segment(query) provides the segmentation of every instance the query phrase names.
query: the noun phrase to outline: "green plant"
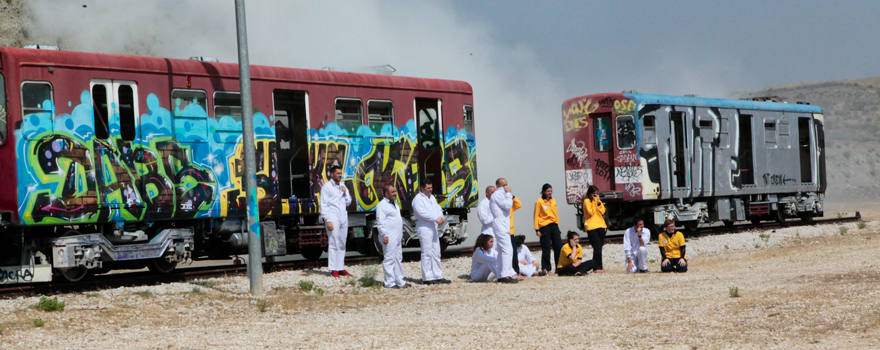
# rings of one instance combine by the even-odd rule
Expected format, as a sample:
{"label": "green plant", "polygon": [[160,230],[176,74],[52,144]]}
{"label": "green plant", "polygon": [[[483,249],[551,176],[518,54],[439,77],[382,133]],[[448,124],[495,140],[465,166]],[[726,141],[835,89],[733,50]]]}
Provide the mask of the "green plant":
{"label": "green plant", "polygon": [[656,262],[656,260],[652,259],[651,260],[650,258],[649,263],[653,263],[652,264]]}
{"label": "green plant", "polygon": [[378,270],[375,266],[371,266],[364,269],[363,276],[359,280],[361,287],[370,288],[381,288],[382,284],[375,280],[375,278],[378,274]]}
{"label": "green plant", "polygon": [[839,234],[841,235],[845,235],[847,233],[848,229],[849,228],[841,226],[840,228],[839,226]]}
{"label": "green plant", "polygon": [[301,290],[306,292],[311,291],[314,287],[314,282],[312,281],[307,280],[303,280],[298,282],[298,286],[299,286]]}
{"label": "green plant", "polygon": [[93,292],[88,292],[90,293],[85,293],[85,296],[88,298],[99,297],[100,295],[99,293]]}
{"label": "green plant", "polygon": [[203,295],[207,294],[206,292],[202,290],[199,286],[194,286],[192,289],[191,293],[197,295]]}
{"label": "green plant", "polygon": [[844,213],[838,212],[837,215],[838,218],[843,218],[847,216],[849,214],[846,212],[842,212]]}
{"label": "green plant", "polygon": [[313,293],[318,296],[324,296],[325,291],[321,288],[319,287],[314,289]]}
{"label": "green plant", "polygon": [[735,298],[740,296],[739,294],[739,290],[737,286],[730,286],[729,289],[729,296]]}
{"label": "green plant", "polygon": [[45,326],[45,321],[40,317],[39,317],[33,321],[34,326],[37,327],[41,327]]}
{"label": "green plant", "polygon": [[864,229],[868,226],[867,225],[865,222],[861,221],[860,220],[857,224],[858,229]]}
{"label": "green plant", "polygon": [[354,287],[356,287],[358,282],[358,279],[354,277],[348,277],[346,280],[345,284]]}
{"label": "green plant", "polygon": [[265,300],[258,302],[258,308],[261,312],[265,312],[269,309],[270,305],[271,304],[267,301]]}
{"label": "green plant", "polygon": [[724,245],[724,249],[726,250],[730,250],[729,249],[728,245]]}
{"label": "green plant", "polygon": [[0,325],[0,334],[4,333],[6,329],[4,326]]}
{"label": "green plant", "polygon": [[754,246],[756,248],[760,248],[760,243],[756,242]]}
{"label": "green plant", "polygon": [[59,301],[57,297],[51,299],[47,297],[43,296],[40,300],[38,304],[38,308],[44,311],[63,311],[67,302]]}
{"label": "green plant", "polygon": [[151,290],[145,290],[143,291],[131,292],[131,294],[137,295],[146,298],[151,297],[153,293],[152,292]]}
{"label": "green plant", "polygon": [[771,234],[767,234],[761,233],[763,234],[759,234],[759,238],[765,243],[769,241],[770,235]]}

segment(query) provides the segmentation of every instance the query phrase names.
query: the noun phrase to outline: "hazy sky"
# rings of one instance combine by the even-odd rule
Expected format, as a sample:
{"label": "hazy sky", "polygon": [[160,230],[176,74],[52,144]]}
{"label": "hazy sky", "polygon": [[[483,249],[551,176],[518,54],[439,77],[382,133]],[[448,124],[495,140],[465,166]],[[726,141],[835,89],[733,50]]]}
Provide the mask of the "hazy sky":
{"label": "hazy sky", "polygon": [[[563,159],[561,103],[565,99],[593,93],[637,90],[644,93],[697,94],[706,97],[724,97],[731,92],[801,81],[860,78],[880,75],[879,2],[773,1],[472,1],[325,1],[253,0],[246,2],[251,63],[317,69],[328,66],[353,71],[376,65],[392,64],[400,75],[465,80],[474,87],[479,182],[482,188],[504,175],[525,206],[516,213],[516,229],[533,239],[532,207],[545,181],[563,193]],[[62,49],[181,58],[206,55],[227,62],[237,62],[233,0],[150,1],[114,0],[29,0],[36,27],[33,31],[47,43],[61,42]],[[562,231],[575,228],[575,212],[562,201],[560,209]],[[480,229],[473,211],[470,225],[471,243]]]}

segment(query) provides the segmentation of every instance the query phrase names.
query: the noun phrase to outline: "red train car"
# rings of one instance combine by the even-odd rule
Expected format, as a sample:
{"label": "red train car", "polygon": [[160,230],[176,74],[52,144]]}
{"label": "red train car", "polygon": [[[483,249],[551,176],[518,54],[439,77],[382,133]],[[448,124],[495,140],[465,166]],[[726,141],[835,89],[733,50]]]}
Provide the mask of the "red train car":
{"label": "red train car", "polygon": [[[53,274],[73,281],[112,269],[150,267],[153,271],[167,272],[186,259],[222,258],[246,252],[244,206],[240,96],[237,64],[27,49],[0,48],[0,168],[0,243],[0,283],[47,282]],[[387,183],[397,187],[403,210],[407,212],[420,180],[432,181],[448,219],[441,229],[442,245],[458,244],[466,238],[467,211],[478,201],[472,89],[466,82],[251,65],[259,204],[266,257],[299,253],[316,260],[327,244],[317,210],[321,186],[329,179],[329,166],[340,165],[354,202],[350,207],[350,248],[367,254],[377,252],[372,213]],[[404,244],[419,246],[413,223],[405,223]]]}

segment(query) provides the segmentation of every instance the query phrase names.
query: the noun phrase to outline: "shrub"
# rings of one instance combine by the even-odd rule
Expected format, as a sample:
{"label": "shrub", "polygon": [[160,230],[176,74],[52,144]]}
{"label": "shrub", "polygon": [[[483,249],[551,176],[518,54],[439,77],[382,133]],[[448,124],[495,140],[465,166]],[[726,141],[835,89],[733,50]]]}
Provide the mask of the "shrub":
{"label": "shrub", "polygon": [[261,312],[265,312],[269,309],[270,305],[271,304],[267,301],[265,300],[258,302],[258,308],[260,311]]}
{"label": "shrub", "polygon": [[298,286],[302,289],[301,290],[306,292],[311,291],[314,287],[314,282],[312,281],[307,280],[303,280],[298,282]]}
{"label": "shrub", "polygon": [[771,234],[765,234],[761,233],[763,234],[759,234],[759,238],[765,243],[769,241],[770,235]]}
{"label": "shrub", "polygon": [[195,286],[194,288],[193,286],[191,293],[194,294],[199,295],[203,295],[207,294],[206,292],[202,290],[199,286]]}
{"label": "shrub", "polygon": [[838,218],[842,218],[848,215],[848,213],[846,212],[840,213],[842,212],[838,212],[837,215]]}
{"label": "shrub", "polygon": [[33,321],[34,326],[37,327],[41,327],[45,326],[45,321],[40,317],[39,317]]}
{"label": "shrub", "polygon": [[740,296],[739,294],[739,290],[737,286],[730,286],[729,289],[729,296],[735,298]]}
{"label": "shrub", "polygon": [[859,229],[865,229],[867,225],[865,222],[861,221],[857,223],[858,230]]}
{"label": "shrub", "polygon": [[324,290],[321,288],[319,287],[314,289],[314,294],[318,296],[324,296]]}
{"label": "shrub", "polygon": [[364,269],[363,276],[359,280],[361,287],[370,288],[381,288],[382,284],[375,280],[375,278],[378,274],[378,270],[375,266],[371,266]]}
{"label": "shrub", "polygon": [[845,235],[847,233],[848,229],[847,227],[841,227],[843,226],[839,227],[839,234],[841,235]]}
{"label": "shrub", "polygon": [[4,326],[0,325],[0,334],[4,333],[6,329]]}
{"label": "shrub", "polygon": [[153,293],[149,290],[146,290],[142,291],[132,292],[131,294],[137,295],[146,298],[151,297]]}
{"label": "shrub", "polygon": [[44,311],[63,311],[67,302],[59,301],[57,297],[52,299],[42,296],[38,304],[38,308]]}

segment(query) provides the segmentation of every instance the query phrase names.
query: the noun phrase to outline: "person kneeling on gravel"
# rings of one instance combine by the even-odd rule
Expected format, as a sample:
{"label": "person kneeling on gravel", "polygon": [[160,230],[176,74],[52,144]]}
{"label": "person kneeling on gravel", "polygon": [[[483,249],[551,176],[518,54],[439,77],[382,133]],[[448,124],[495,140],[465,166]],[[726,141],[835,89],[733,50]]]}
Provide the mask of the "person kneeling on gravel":
{"label": "person kneeling on gravel", "polygon": [[524,246],[525,239],[525,235],[516,235],[515,239],[517,247],[517,258],[520,276],[527,277],[542,276],[547,274],[543,269],[539,271],[540,265],[531,253],[528,247]]}
{"label": "person kneeling on gravel", "polygon": [[567,238],[567,244],[564,244],[561,250],[559,262],[557,266],[557,273],[561,276],[570,275],[579,276],[588,274],[590,270],[594,269],[595,265],[594,260],[582,261],[583,253],[581,245],[579,243],[579,236],[577,232],[573,231],[568,231]]}
{"label": "person kneeling on gravel", "polygon": [[664,223],[664,231],[659,236],[659,240],[658,244],[661,256],[661,272],[687,272],[688,266],[686,251],[686,245],[683,233],[679,231],[675,231],[675,222],[667,219]]}
{"label": "person kneeling on gravel", "polygon": [[493,250],[494,242],[494,238],[490,235],[482,234],[477,238],[472,259],[471,279],[475,282],[485,282],[497,279],[498,272],[497,269],[497,252]]}

